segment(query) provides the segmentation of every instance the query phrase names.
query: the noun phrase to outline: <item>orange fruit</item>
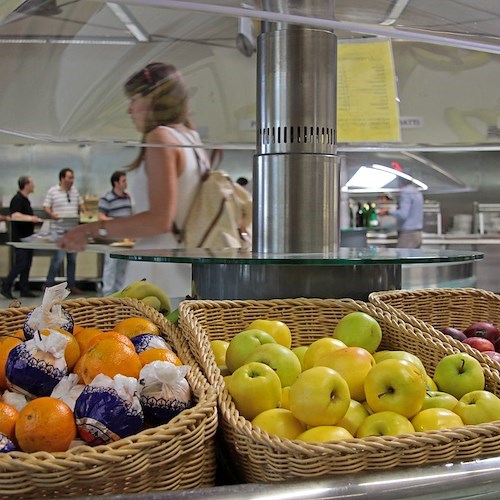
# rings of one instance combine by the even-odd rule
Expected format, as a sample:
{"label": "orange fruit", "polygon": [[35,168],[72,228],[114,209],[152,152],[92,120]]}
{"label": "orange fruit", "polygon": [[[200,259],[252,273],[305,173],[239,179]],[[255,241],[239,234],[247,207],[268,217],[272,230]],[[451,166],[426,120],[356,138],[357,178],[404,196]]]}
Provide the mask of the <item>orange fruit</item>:
{"label": "orange fruit", "polygon": [[138,355],[143,366],[150,363],[154,361],[167,361],[177,366],[181,366],[183,363],[174,352],[168,349],[158,348],[152,348],[146,350],[142,352]]}
{"label": "orange fruit", "polygon": [[85,327],[75,324],[74,323],[73,331],[73,335],[77,336],[76,335],[86,329],[85,328]]}
{"label": "orange fruit", "polygon": [[22,340],[16,337],[12,336],[1,336],[0,339],[0,389],[3,390],[7,389],[7,382],[5,374],[5,367],[9,353],[16,346],[22,343]]}
{"label": "orange fruit", "polygon": [[21,450],[27,452],[43,451],[50,452],[62,452],[67,450],[72,442],[77,437],[77,430],[74,415],[69,406],[61,400],[50,397],[41,397],[28,402],[25,407],[21,410],[15,428],[15,436]]}
{"label": "orange fruit", "polygon": [[152,321],[146,318],[140,317],[131,317],[117,323],[113,329],[115,331],[123,334],[130,338],[132,338],[140,334],[148,333],[156,335],[159,335],[160,332],[158,326]]}
{"label": "orange fruit", "polygon": [[[65,330],[58,328],[52,328],[51,330],[54,330],[62,334],[67,338],[67,342],[64,355],[68,367],[68,371],[71,371],[76,363],[80,357],[80,347],[77,340],[74,335]],[[45,329],[39,331],[42,335],[46,336],[50,334],[50,330]]]}
{"label": "orange fruit", "polygon": [[15,428],[19,415],[19,411],[12,406],[4,402],[0,402],[0,432],[7,436],[12,442],[15,438]]}
{"label": "orange fruit", "polygon": [[86,350],[87,350],[94,345],[102,340],[106,338],[112,338],[129,346],[135,348],[133,343],[126,335],[113,331],[107,331],[109,332],[104,332],[98,335],[93,338],[88,342]]}
{"label": "orange fruit", "polygon": [[86,351],[88,347],[88,343],[95,337],[105,332],[101,330],[96,328],[85,328],[74,335],[80,347],[80,350],[82,354]]}
{"label": "orange fruit", "polygon": [[114,338],[109,337],[101,340],[87,350],[83,357],[80,370],[83,380],[85,384],[90,384],[96,375],[101,373],[112,378],[117,374],[131,377],[138,378],[142,365],[140,360],[134,348]]}
{"label": "orange fruit", "polygon": [[84,383],[83,380],[83,371],[82,373],[83,367],[83,363],[85,355],[84,353],[78,360],[74,366],[72,372],[73,373],[79,376],[78,383],[80,384]]}
{"label": "orange fruit", "polygon": [[7,334],[6,336],[9,336],[13,337],[18,338],[24,341],[25,340],[24,330],[22,329],[20,329],[15,332],[11,334]]}

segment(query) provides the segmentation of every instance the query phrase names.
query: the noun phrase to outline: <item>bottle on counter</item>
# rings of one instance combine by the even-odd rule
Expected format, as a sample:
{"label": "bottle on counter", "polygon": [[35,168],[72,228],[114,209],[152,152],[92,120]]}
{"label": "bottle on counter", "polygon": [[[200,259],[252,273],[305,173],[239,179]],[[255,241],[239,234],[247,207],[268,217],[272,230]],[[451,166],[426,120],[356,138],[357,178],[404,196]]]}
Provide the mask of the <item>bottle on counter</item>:
{"label": "bottle on counter", "polygon": [[379,226],[379,222],[376,209],[376,205],[373,201],[370,205],[368,212],[367,219],[367,223],[368,227],[373,228],[377,227]]}
{"label": "bottle on counter", "polygon": [[364,213],[363,209],[362,204],[361,202],[358,202],[357,210],[355,215],[355,219],[356,227],[364,227]]}

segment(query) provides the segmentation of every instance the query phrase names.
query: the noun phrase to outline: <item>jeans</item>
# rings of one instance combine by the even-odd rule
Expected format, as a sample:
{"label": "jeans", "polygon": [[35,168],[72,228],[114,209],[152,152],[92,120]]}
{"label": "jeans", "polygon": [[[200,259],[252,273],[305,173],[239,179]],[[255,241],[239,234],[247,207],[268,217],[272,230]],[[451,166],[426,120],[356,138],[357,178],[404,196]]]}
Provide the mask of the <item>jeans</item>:
{"label": "jeans", "polygon": [[9,274],[3,283],[2,287],[4,291],[11,291],[15,279],[19,274],[19,288],[22,294],[30,291],[29,282],[29,274],[32,263],[33,254],[33,250],[16,248],[15,251],[15,259],[14,264]]}
{"label": "jeans", "polygon": [[128,261],[119,259],[113,259],[108,255],[104,255],[102,283],[102,292],[103,296],[107,296],[124,288],[125,274]]}
{"label": "jeans", "polygon": [[67,280],[69,288],[74,288],[75,286],[76,259],[77,255],[76,253],[67,253],[63,250],[57,250],[54,254],[51,261],[45,285],[48,286],[53,286],[55,283],[55,279],[62,263],[63,263],[65,254],[67,259]]}

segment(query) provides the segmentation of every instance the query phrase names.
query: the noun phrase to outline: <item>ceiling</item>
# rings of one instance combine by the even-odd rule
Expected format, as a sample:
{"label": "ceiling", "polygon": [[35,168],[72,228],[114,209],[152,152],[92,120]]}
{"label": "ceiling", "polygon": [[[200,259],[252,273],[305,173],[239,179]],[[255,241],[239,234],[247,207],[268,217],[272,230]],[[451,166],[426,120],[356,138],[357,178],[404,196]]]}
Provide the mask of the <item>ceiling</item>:
{"label": "ceiling", "polygon": [[[85,0],[5,0],[0,3],[0,60],[2,64],[0,106],[0,143],[18,143],[34,141],[136,141],[137,135],[126,115],[126,101],[122,91],[122,83],[131,73],[153,60],[169,60],[181,68],[192,85],[191,92],[196,121],[207,139],[216,142],[253,145],[254,130],[244,128],[245,120],[251,121],[255,111],[255,57],[237,51],[236,42],[239,31],[238,18],[244,16],[256,22],[265,18],[277,23],[290,22],[334,30],[340,38],[388,36],[397,41],[422,42],[454,47],[458,50],[470,50],[500,54],[500,2],[496,0],[327,0],[273,0],[217,1],[134,0],[109,2]],[[241,128],[235,136],[235,123]]]}

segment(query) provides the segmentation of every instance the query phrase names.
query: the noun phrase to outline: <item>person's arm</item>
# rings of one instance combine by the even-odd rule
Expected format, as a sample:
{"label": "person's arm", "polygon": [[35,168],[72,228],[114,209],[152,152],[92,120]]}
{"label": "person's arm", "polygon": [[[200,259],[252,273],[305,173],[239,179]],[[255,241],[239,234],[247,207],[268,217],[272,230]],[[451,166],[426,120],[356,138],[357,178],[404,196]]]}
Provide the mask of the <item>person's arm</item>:
{"label": "person's arm", "polygon": [[59,215],[54,211],[52,209],[53,200],[52,199],[51,189],[49,189],[44,200],[43,205],[43,209],[49,218],[57,220],[59,219]]}
{"label": "person's arm", "polygon": [[17,221],[38,222],[42,222],[41,218],[35,215],[32,215],[24,214],[20,212],[13,212],[11,215],[11,220],[13,221]]}
{"label": "person's arm", "polygon": [[412,202],[411,204],[411,196],[403,191],[401,191],[400,194],[399,202],[397,210],[391,211],[389,215],[393,215],[400,221],[405,221],[410,214]]}
{"label": "person's arm", "polygon": [[[113,239],[126,238],[134,239],[155,236],[172,230],[177,204],[178,178],[184,167],[184,155],[181,148],[169,147],[162,148],[155,147],[146,149],[145,160],[145,166],[148,177],[149,210],[126,217],[115,218],[109,221],[105,221],[105,228],[107,232],[107,238]],[[79,225],[65,234],[57,244],[62,248],[73,251],[80,251],[84,249],[89,237],[96,238],[103,221]],[[157,128],[147,135],[146,142],[156,144],[171,144],[177,142],[168,130],[164,128]]]}

